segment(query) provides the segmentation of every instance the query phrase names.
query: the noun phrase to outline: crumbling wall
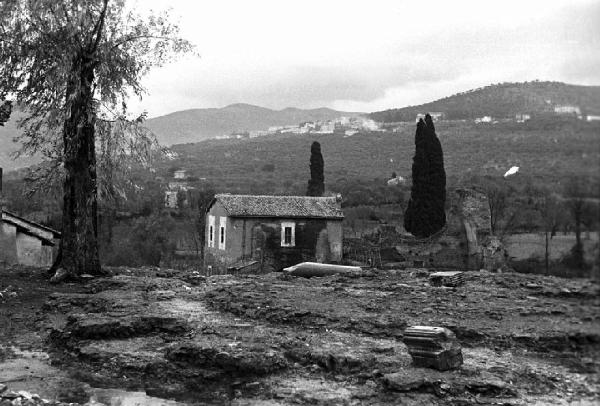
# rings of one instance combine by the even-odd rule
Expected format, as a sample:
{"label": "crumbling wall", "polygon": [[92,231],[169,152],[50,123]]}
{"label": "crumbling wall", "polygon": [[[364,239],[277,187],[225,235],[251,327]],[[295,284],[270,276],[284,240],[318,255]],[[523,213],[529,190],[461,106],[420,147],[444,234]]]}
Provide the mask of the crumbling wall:
{"label": "crumbling wall", "polygon": [[487,197],[484,193],[470,188],[460,188],[452,191],[448,197],[449,205],[446,228],[437,235],[424,240],[400,238],[396,246],[396,251],[411,265],[439,268],[464,269],[497,269],[504,258],[504,249],[498,246],[499,240],[491,237],[490,211]]}

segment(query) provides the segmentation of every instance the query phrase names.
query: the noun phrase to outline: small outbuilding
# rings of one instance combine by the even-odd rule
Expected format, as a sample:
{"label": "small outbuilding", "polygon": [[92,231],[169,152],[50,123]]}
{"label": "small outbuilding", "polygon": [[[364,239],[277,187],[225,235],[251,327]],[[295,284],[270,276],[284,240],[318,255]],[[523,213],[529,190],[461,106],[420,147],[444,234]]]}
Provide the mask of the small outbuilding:
{"label": "small outbuilding", "polygon": [[52,229],[4,210],[4,201],[2,193],[2,168],[0,168],[0,262],[6,263],[12,265],[18,264],[30,266],[47,267],[52,265],[57,253],[61,235],[58,231]]}
{"label": "small outbuilding", "polygon": [[48,267],[52,265],[57,253],[60,237],[61,236],[59,232],[6,211],[1,211],[0,207],[1,214],[0,227],[0,260],[9,264],[17,264],[40,267]]}
{"label": "small outbuilding", "polygon": [[218,194],[209,205],[206,214],[206,240],[204,260],[206,268],[211,267],[214,272],[222,272],[247,268],[262,272],[277,271],[300,262],[313,261],[328,263],[336,263],[341,261],[343,232],[342,223],[344,217],[341,207],[341,197],[272,196]]}

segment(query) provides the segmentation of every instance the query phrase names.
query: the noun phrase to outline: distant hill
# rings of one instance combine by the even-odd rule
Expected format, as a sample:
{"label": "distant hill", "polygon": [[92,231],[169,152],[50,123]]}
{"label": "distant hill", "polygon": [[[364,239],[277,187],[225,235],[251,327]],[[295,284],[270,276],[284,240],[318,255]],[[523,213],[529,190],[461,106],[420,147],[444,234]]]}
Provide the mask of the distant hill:
{"label": "distant hill", "polygon": [[[393,172],[407,179],[411,179],[411,168],[414,152],[414,122],[400,125],[397,132],[358,133],[352,136],[313,134],[300,136],[285,134],[246,139],[208,140],[197,143],[174,145],[171,149],[177,153],[177,158],[158,163],[157,173],[170,179],[174,169],[186,169],[189,176],[215,185],[219,192],[265,194],[304,194],[309,176],[310,145],[314,141],[320,142],[325,164],[325,181],[327,189],[345,194],[354,192],[344,185],[354,185],[357,181],[385,185]],[[442,121],[435,126],[442,145],[448,185],[456,185],[458,180],[477,175],[490,175],[502,180],[502,176],[511,166],[520,166],[520,176],[528,176],[538,184],[561,189],[561,182],[572,176],[591,177],[595,184],[600,184],[600,122],[586,122],[574,119],[554,120],[538,119],[523,123],[505,122],[492,125],[479,125],[472,122]]]}
{"label": "distant hill", "polygon": [[579,106],[583,114],[600,114],[600,86],[588,86],[572,85],[559,82],[548,82],[532,81],[534,82],[496,84],[460,93],[425,104],[370,113],[369,117],[376,121],[385,122],[414,121],[416,114],[427,112],[444,112],[447,119],[472,119],[484,116],[491,116],[497,118],[514,118],[515,114],[524,113],[535,115],[553,112],[555,105],[572,105]]}
{"label": "distant hill", "polygon": [[[197,142],[220,135],[229,134],[235,131],[266,130],[269,126],[289,125],[298,124],[305,121],[329,120],[343,116],[356,116],[364,113],[343,112],[325,108],[305,110],[296,108],[288,108],[281,110],[275,110],[247,104],[233,104],[223,108],[196,109],[181,111],[148,120],[145,125],[156,134],[160,144],[169,145],[178,143]],[[4,126],[0,126],[0,166],[7,170],[11,170],[25,167],[38,163],[39,159],[35,157],[25,157],[15,160],[11,160],[11,154],[19,149],[20,145],[11,141],[21,132],[16,127],[16,122],[22,115],[16,110],[10,119]]]}
{"label": "distant hill", "polygon": [[168,145],[191,142],[196,142],[221,135],[229,134],[235,131],[267,130],[270,126],[292,125],[307,121],[329,120],[342,116],[355,116],[363,113],[342,112],[326,108],[322,108],[306,110],[294,108],[288,108],[281,110],[275,110],[247,104],[234,104],[221,108],[195,109],[180,111],[148,120],[145,125],[156,134],[160,143]]}

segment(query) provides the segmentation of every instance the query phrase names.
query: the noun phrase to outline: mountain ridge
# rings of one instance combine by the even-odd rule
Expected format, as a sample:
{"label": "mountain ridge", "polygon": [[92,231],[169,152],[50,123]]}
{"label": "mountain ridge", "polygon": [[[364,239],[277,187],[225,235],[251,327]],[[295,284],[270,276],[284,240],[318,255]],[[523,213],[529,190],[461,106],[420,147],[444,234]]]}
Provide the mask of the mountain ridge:
{"label": "mountain ridge", "polygon": [[444,112],[446,119],[473,119],[485,116],[491,116],[495,118],[515,118],[515,114],[527,114],[534,115],[553,114],[555,105],[573,105],[581,108],[581,114],[600,114],[600,86],[590,86],[569,84],[561,82],[543,81],[532,81],[530,82],[510,82],[490,85],[462,92],[420,105],[391,109],[370,113],[369,117],[375,121],[382,122],[414,121],[416,114],[428,112]]}
{"label": "mountain ridge", "polygon": [[244,103],[235,103],[222,108],[188,109],[153,118],[146,121],[145,126],[154,132],[161,144],[168,145],[196,142],[237,131],[249,131],[266,130],[272,126],[292,125],[308,121],[323,121],[330,120],[343,116],[357,116],[365,113],[339,111],[324,107],[311,109],[303,109],[292,107],[276,110]]}

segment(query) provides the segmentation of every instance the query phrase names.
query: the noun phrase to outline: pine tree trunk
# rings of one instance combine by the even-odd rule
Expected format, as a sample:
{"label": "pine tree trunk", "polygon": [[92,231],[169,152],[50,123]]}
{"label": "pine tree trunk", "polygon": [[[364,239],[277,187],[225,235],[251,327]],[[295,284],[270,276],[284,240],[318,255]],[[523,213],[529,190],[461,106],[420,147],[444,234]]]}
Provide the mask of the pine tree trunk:
{"label": "pine tree trunk", "polygon": [[74,61],[72,72],[73,76],[67,87],[67,96],[70,100],[70,114],[65,123],[63,132],[65,176],[62,237],[61,241],[62,255],[61,266],[69,276],[76,276],[85,273],[96,275],[102,274],[99,258],[98,243],[96,166],[95,153],[95,124],[96,114],[93,103],[92,87],[94,76],[94,66],[92,61],[84,56],[81,56]]}

